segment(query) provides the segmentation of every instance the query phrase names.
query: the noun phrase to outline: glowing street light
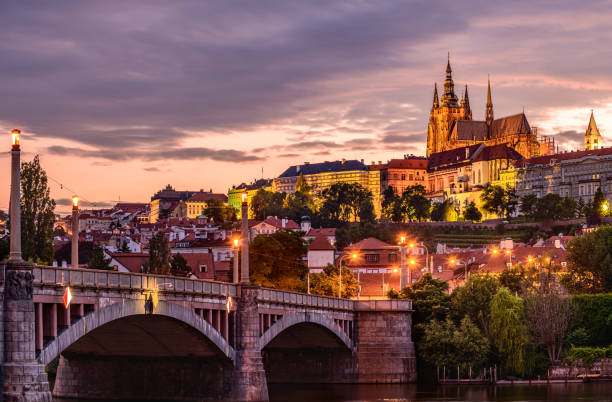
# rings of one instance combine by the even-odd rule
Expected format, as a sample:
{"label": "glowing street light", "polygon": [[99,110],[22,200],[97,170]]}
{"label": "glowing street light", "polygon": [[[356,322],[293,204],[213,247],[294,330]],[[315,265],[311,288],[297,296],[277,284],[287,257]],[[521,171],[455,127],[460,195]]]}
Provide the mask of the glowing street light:
{"label": "glowing street light", "polygon": [[20,130],[14,129],[11,131],[12,147],[14,150],[15,148],[19,149],[20,143],[20,134],[21,134]]}
{"label": "glowing street light", "polygon": [[79,225],[79,198],[77,195],[73,195],[72,198],[72,267],[77,269],[79,265],[78,259]]}
{"label": "glowing street light", "polygon": [[239,277],[238,256],[238,252],[240,244],[240,239],[236,237],[236,238],[233,239],[234,250],[234,254],[233,275],[233,283],[237,284],[239,281]]}
{"label": "glowing street light", "polygon": [[11,182],[10,205],[10,219],[11,227],[10,246],[9,261],[22,262],[21,245],[21,212],[20,189],[20,131],[16,129],[11,131]]}
{"label": "glowing street light", "polygon": [[498,250],[496,249],[492,249],[492,254],[497,254],[498,252]]}

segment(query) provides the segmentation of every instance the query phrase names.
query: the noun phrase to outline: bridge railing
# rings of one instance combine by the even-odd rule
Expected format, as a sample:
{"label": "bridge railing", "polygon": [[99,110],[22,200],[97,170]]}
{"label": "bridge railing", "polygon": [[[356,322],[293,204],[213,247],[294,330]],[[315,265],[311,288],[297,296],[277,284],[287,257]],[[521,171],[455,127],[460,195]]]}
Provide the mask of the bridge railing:
{"label": "bridge railing", "polygon": [[315,308],[342,310],[354,310],[355,304],[354,300],[336,298],[332,297],[305,294],[294,292],[275,290],[274,289],[262,288],[259,292],[259,301],[271,303],[298,305]]}
{"label": "bridge railing", "polygon": [[45,266],[35,266],[33,270],[34,280],[34,286],[67,286],[81,288],[104,289],[122,289],[136,291],[152,291],[156,290],[169,293],[204,294],[218,296],[229,296],[236,297],[237,290],[235,285],[223,282],[158,275],[87,269],[79,269]]}

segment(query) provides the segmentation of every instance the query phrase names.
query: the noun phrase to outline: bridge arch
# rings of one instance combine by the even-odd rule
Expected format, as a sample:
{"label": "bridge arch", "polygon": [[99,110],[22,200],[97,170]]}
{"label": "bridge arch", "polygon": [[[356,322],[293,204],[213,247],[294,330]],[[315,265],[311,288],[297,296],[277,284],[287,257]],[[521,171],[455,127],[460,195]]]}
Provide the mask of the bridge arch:
{"label": "bridge arch", "polygon": [[[114,321],[133,316],[141,316],[145,314],[144,305],[144,299],[139,300],[125,300],[94,311],[69,327],[41,350],[37,360],[44,365],[48,364],[65,350],[92,331]],[[214,328],[194,312],[180,305],[164,301],[159,301],[154,308],[153,316],[160,316],[170,318],[183,323],[205,336],[219,351],[233,362],[235,358],[235,351]]]}
{"label": "bridge arch", "polygon": [[346,333],[341,330],[334,322],[333,320],[320,313],[302,312],[298,312],[293,314],[287,315],[282,318],[272,325],[260,338],[258,342],[259,350],[263,350],[267,345],[279,335],[289,328],[298,325],[311,323],[325,328],[334,335],[342,343],[349,349],[353,349],[353,343]]}

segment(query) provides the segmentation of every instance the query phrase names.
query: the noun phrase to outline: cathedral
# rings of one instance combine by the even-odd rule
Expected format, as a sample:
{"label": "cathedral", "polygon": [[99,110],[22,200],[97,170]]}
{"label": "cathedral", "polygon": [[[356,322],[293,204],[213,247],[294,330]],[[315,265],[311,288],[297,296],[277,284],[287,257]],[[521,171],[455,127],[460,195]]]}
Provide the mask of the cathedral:
{"label": "cathedral", "polygon": [[478,121],[472,120],[472,113],[469,102],[468,89],[466,85],[460,102],[455,92],[450,60],[447,61],[446,75],[443,94],[438,98],[437,83],[434,87],[433,104],[431,110],[428,129],[427,146],[427,157],[434,153],[481,143],[487,145],[508,144],[524,157],[529,158],[545,153],[550,145],[538,142],[536,130],[531,128],[524,113],[495,119],[491,95],[491,88],[489,80],[485,116],[485,121]]}

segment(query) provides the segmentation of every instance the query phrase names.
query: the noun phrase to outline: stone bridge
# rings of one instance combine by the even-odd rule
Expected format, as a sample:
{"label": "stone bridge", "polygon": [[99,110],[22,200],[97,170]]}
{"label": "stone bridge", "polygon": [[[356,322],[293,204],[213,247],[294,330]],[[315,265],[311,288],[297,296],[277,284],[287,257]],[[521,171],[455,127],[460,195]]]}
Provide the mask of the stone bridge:
{"label": "stone bridge", "polygon": [[[359,301],[272,290],[249,284],[234,284],[164,276],[39,266],[11,262],[1,265],[3,308],[3,391],[6,400],[49,400],[50,392],[44,367],[59,360],[53,393],[55,397],[83,399],[200,400],[268,401],[267,382],[393,383],[413,382],[416,378],[416,365],[411,333],[411,301]],[[68,286],[72,295],[70,306],[65,309],[62,298]]]}

